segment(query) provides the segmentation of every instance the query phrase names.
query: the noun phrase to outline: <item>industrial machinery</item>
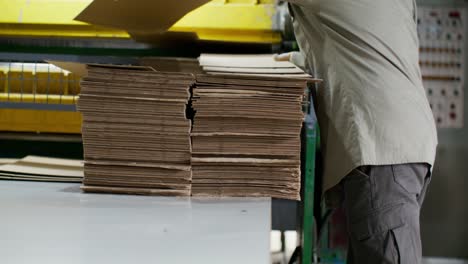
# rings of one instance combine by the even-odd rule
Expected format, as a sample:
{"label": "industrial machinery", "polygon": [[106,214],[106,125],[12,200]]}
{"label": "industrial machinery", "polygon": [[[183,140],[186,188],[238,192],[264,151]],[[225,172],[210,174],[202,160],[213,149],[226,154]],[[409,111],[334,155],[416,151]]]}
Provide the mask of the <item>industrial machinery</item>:
{"label": "industrial machinery", "polygon": [[[50,59],[125,64],[134,64],[137,57],[150,56],[174,56],[197,57],[200,51],[219,46],[215,42],[229,43],[237,51],[252,51],[252,47],[268,53],[273,45],[281,45],[281,29],[284,8],[279,8],[274,0],[214,0],[191,12],[170,28],[170,32],[194,32],[197,36],[196,42],[183,43],[183,49],[172,49],[152,44],[145,44],[134,42],[126,32],[113,29],[95,26],[72,20],[93,1],[81,0],[73,1],[61,0],[25,1],[15,0],[13,1],[0,1],[0,9],[2,13],[0,20],[0,88],[0,130],[7,131],[45,133],[80,133],[80,116],[75,111],[73,105],[79,90],[78,78],[69,73],[45,63],[44,59]],[[197,46],[192,50],[185,46]]]}

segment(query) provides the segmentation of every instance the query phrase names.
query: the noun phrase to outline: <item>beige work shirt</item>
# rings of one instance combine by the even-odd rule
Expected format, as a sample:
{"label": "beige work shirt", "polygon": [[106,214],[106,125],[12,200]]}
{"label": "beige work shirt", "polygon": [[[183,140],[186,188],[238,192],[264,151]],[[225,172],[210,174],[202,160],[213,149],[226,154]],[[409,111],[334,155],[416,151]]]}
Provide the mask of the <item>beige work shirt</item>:
{"label": "beige work shirt", "polygon": [[[319,122],[324,153],[324,190],[331,188],[355,168],[364,165],[385,165],[409,163],[428,163],[433,165],[436,153],[437,135],[434,119],[423,87],[419,64],[419,48],[416,18],[416,3],[412,0],[288,0],[291,4],[295,34],[306,64],[315,76],[324,79],[323,86],[319,88],[317,97],[318,103],[317,115]],[[294,55],[292,60],[300,64],[301,58]]]}

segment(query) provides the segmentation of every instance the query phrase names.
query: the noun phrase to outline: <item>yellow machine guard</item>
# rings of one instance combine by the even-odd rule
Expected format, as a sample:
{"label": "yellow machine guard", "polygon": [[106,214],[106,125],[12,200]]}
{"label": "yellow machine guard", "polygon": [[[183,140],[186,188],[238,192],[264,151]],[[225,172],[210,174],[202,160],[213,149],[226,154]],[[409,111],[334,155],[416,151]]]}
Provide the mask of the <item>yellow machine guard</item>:
{"label": "yellow machine guard", "polygon": [[[275,13],[275,5],[274,0],[214,0],[188,14],[171,27],[170,31],[185,32],[195,32],[201,40],[208,40],[263,43],[278,43],[282,40],[280,33],[273,30],[273,17]],[[31,0],[27,1],[21,0],[0,0],[0,7],[2,13],[0,20],[0,36],[62,37],[87,37],[110,38],[129,38],[128,34],[123,31],[95,26],[72,20],[93,0]]]}

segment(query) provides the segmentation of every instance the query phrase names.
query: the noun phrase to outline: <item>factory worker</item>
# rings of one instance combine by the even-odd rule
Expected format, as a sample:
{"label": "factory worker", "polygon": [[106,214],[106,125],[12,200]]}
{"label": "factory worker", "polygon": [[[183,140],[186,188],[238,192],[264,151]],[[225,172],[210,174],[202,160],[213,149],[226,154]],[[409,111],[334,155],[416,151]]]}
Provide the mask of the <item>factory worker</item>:
{"label": "factory worker", "polygon": [[415,0],[288,0],[296,36],[301,52],[279,56],[279,60],[286,58],[310,71],[315,76],[324,80],[317,94],[317,110],[324,156],[323,188],[330,194],[342,194],[342,204],[345,209],[349,233],[348,263],[353,264],[401,263],[406,264],[421,264],[421,244],[419,222],[420,210],[429,181],[436,154],[437,134],[433,116],[423,87],[419,64],[416,7]]}

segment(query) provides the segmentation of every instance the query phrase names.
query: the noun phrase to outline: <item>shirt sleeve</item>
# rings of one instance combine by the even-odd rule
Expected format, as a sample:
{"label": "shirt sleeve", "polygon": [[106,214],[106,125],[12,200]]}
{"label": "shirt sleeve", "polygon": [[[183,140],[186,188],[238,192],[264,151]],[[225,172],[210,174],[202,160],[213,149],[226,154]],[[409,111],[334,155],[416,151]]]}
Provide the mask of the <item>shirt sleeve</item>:
{"label": "shirt sleeve", "polygon": [[301,52],[291,52],[290,61],[292,63],[296,66],[300,68],[301,69],[306,72],[306,59],[303,53]]}

